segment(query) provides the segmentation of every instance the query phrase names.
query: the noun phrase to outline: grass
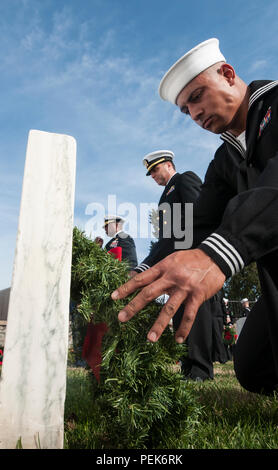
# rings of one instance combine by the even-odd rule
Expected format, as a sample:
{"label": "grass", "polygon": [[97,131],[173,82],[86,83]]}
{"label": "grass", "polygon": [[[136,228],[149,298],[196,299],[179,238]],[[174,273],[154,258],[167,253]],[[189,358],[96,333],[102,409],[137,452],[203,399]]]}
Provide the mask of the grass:
{"label": "grass", "polygon": [[65,448],[72,449],[88,449],[93,448],[93,443],[92,438],[94,426],[94,411],[92,395],[92,383],[88,369],[80,368],[68,368],[67,375],[67,390],[65,404]]}
{"label": "grass", "polygon": [[268,397],[248,392],[241,387],[235,377],[233,369],[233,363],[231,362],[222,365],[215,365],[215,377],[214,381],[194,385],[199,402],[204,406],[199,425],[195,430],[194,434],[187,441],[184,448],[199,449],[274,449],[278,448],[278,404],[277,397]]}
{"label": "grass", "polygon": [[[202,383],[191,382],[188,386],[193,390],[197,400],[202,405],[202,411],[199,417],[199,422],[194,427],[191,434],[185,434],[183,449],[278,449],[278,404],[277,397],[268,397],[250,393],[246,391],[238,384],[233,371],[233,363],[231,361],[223,365],[215,364],[215,380]],[[65,449],[93,449],[94,411],[91,389],[91,380],[89,371],[83,368],[68,368],[67,379],[67,392],[65,406]]]}
{"label": "grass", "polygon": [[[269,397],[247,392],[238,383],[233,370],[233,365],[231,361],[223,365],[215,364],[214,368],[215,380],[202,383],[191,382],[188,385],[193,391],[202,408],[198,423],[194,427],[191,434],[185,433],[183,449],[278,449],[278,403],[277,396]],[[90,371],[84,368],[67,367],[67,389],[65,405],[65,449],[94,449],[93,436],[95,432],[94,413],[92,394],[92,385]]]}

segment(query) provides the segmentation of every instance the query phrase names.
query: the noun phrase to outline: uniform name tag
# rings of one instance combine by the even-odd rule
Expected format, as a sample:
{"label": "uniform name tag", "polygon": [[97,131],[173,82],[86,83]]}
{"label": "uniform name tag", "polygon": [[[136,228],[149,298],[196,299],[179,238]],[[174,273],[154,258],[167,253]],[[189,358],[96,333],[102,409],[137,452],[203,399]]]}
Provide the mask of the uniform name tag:
{"label": "uniform name tag", "polygon": [[260,126],[259,131],[258,137],[260,137],[263,131],[269,122],[271,118],[271,105],[268,109],[266,114],[261,122]]}

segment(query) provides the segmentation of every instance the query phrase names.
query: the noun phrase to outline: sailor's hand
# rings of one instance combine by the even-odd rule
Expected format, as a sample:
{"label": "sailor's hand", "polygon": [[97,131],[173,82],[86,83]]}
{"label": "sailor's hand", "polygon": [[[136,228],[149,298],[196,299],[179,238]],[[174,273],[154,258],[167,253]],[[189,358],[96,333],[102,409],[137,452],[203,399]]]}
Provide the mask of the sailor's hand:
{"label": "sailor's hand", "polygon": [[122,299],[136,291],[137,289],[141,289],[137,296],[119,312],[118,319],[122,322],[126,322],[152,301],[161,295],[167,293],[169,297],[166,303],[163,307],[157,319],[148,334],[148,339],[153,342],[157,341],[183,301],[185,305],[183,317],[175,336],[177,342],[182,343],[188,335],[192,326],[199,308],[204,301],[209,299],[221,289],[225,281],[225,276],[216,263],[200,249],[192,249],[194,250],[180,251],[173,253],[143,273],[137,274],[111,294],[112,299]]}

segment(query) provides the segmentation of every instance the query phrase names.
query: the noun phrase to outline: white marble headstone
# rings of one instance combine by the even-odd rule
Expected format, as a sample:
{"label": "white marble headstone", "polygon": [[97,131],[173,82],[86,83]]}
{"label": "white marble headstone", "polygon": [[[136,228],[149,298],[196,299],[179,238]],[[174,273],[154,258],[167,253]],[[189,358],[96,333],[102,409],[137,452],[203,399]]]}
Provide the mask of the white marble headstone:
{"label": "white marble headstone", "polygon": [[76,154],[76,143],[74,137],[32,130],[29,134],[26,157],[17,239],[9,306],[4,355],[0,387],[0,449],[14,449],[19,442],[23,449],[39,448],[44,449],[63,448],[64,422],[64,405],[66,389],[66,370],[67,362],[72,241]]}

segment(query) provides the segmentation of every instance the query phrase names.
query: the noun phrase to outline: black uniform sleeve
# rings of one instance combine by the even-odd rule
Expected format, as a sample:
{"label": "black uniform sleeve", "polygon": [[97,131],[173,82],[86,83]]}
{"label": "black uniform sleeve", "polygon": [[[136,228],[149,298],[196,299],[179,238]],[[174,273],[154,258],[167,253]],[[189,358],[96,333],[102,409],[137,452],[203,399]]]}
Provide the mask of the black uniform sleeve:
{"label": "black uniform sleeve", "polygon": [[148,269],[163,259],[174,251],[174,241],[175,240],[171,239],[161,238],[163,239],[158,240],[153,246],[149,254],[134,270],[138,272],[142,272]]}
{"label": "black uniform sleeve", "polygon": [[111,240],[109,240],[104,247],[105,250],[109,251],[110,250]]}
{"label": "black uniform sleeve", "polygon": [[223,178],[223,175],[219,175],[215,167],[215,160],[212,160],[209,165],[206,173],[205,178],[200,195],[194,205],[193,218],[193,248],[195,248],[207,237],[218,228],[222,220],[224,212],[229,202],[236,194],[235,190],[229,187],[229,186]]}
{"label": "black uniform sleeve", "polygon": [[123,237],[119,236],[118,239],[118,246],[122,248],[122,258],[123,260],[127,260],[129,263],[130,268],[132,269],[137,266],[138,261],[137,260],[136,247],[133,238],[128,235],[127,237]]}
{"label": "black uniform sleeve", "polygon": [[[244,266],[278,249],[278,155],[277,152],[274,157],[269,159],[264,169],[259,176],[256,174],[256,182],[253,188],[243,192],[232,198],[228,204],[219,227],[199,245],[199,248],[209,255],[218,265],[225,275],[229,277],[240,271]],[[252,171],[256,172],[255,168],[248,168],[249,175],[251,178]]]}

